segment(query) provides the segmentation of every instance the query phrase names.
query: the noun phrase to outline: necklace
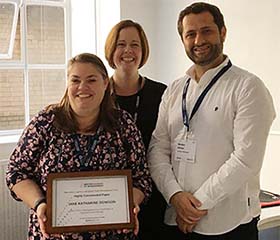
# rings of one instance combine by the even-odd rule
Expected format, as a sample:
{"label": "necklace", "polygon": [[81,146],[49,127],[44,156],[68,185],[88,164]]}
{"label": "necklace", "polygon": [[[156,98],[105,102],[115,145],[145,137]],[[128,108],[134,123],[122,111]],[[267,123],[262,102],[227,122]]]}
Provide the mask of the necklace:
{"label": "necklace", "polygon": [[[143,77],[139,75],[138,82],[138,86],[135,105],[135,111],[133,117],[134,122],[136,123],[138,116],[138,110],[140,103],[140,95],[139,93],[141,89],[143,81]],[[117,95],[115,89],[115,83],[113,77],[111,77],[112,81],[112,87],[113,93],[116,97]],[[120,109],[120,107],[117,101],[116,103],[118,108]]]}

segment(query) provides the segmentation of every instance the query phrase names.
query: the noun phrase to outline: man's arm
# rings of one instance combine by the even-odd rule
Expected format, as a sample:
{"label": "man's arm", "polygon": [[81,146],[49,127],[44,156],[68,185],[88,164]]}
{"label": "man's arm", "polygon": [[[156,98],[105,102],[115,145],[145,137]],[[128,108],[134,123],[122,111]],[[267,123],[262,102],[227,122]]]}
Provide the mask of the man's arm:
{"label": "man's arm", "polygon": [[261,81],[255,77],[250,78],[245,81],[238,96],[237,109],[236,115],[234,120],[233,137],[233,144],[234,150],[231,155],[219,169],[206,180],[194,194],[195,197],[200,200],[202,204],[201,209],[210,209],[229,195],[237,190],[252,177],[259,174],[262,165],[267,139],[272,122],[275,117],[275,112],[271,96]]}
{"label": "man's arm", "polygon": [[177,181],[172,168],[171,159],[171,137],[169,131],[168,121],[169,115],[168,109],[169,99],[169,93],[170,89],[168,89],[163,96],[162,101],[160,105],[158,119],[155,131],[153,133],[148,152],[148,159],[151,173],[152,177],[156,184],[158,188],[161,192],[165,198],[167,202],[174,206],[179,220],[178,225],[184,225],[185,230],[185,224],[195,225],[200,219],[203,216],[208,212],[204,211],[201,211],[197,209],[201,204],[191,193],[183,192],[183,190]]}
{"label": "man's arm", "polygon": [[184,191],[178,183],[175,177],[172,169],[171,158],[171,138],[168,124],[169,114],[168,109],[169,101],[169,97],[171,89],[167,87],[167,89],[163,95],[161,103],[159,109],[158,118],[157,122],[156,127],[152,135],[148,151],[148,161],[151,174],[152,177],[159,190],[165,198],[168,203],[171,197],[177,192]]}

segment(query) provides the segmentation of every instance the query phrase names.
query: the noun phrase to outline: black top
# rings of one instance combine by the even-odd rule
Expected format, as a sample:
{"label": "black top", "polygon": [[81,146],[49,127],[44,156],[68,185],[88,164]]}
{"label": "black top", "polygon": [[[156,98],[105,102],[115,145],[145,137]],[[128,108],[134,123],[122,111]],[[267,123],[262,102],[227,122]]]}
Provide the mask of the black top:
{"label": "black top", "polygon": [[149,79],[145,77],[145,83],[142,89],[137,93],[133,95],[129,96],[122,96],[116,95],[116,101],[120,108],[125,110],[133,116],[136,110],[136,100],[138,94],[140,97],[140,101],[138,110],[138,114],[136,124],[140,131],[141,132],[144,144],[147,150],[150,140],[151,136],[156,124],[158,113],[159,105],[161,101],[161,97],[166,88],[166,85]]}
{"label": "black top", "polygon": [[[138,108],[136,124],[140,131],[143,139],[144,144],[147,151],[152,133],[156,125],[158,115],[159,105],[161,101],[161,97],[167,86],[161,83],[145,78],[145,83],[142,89],[137,93],[133,95],[129,96],[116,96],[116,100],[119,107],[125,110],[131,114],[132,117],[135,114],[137,97],[139,94],[140,98],[139,106]],[[156,187],[153,182],[153,191],[151,197],[145,205],[141,204],[140,208],[141,210],[138,216],[139,221],[140,225],[138,237],[139,240],[162,239],[164,238],[164,224],[163,222],[166,203],[163,197]]]}

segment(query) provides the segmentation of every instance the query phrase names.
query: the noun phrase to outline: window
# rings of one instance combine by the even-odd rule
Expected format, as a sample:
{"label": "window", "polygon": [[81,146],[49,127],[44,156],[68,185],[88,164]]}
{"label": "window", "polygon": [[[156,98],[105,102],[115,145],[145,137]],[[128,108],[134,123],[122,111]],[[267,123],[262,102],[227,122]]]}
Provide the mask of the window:
{"label": "window", "polygon": [[8,59],[12,57],[13,52],[13,48],[14,42],[17,23],[18,16],[19,2],[17,1],[1,2],[0,0],[0,21],[1,25],[0,32],[0,59]]}
{"label": "window", "polygon": [[64,93],[66,80],[65,79],[66,59],[69,58],[70,47],[68,35],[69,35],[69,1],[59,0],[22,0],[22,2],[13,0],[4,1],[0,0],[0,19],[1,23],[0,34],[0,93],[0,136],[20,133],[24,127],[36,113],[44,107],[49,104],[58,102]]}

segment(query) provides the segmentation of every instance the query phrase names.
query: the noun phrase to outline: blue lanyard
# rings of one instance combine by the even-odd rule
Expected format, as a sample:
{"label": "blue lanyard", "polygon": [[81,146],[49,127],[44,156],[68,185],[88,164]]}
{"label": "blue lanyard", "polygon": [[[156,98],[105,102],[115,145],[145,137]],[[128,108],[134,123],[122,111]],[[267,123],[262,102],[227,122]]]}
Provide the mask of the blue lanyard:
{"label": "blue lanyard", "polygon": [[191,79],[189,78],[186,83],[184,87],[182,98],[182,108],[183,122],[189,132],[190,125],[189,127],[190,124],[189,124],[191,120],[199,108],[203,100],[207,94],[208,92],[222,75],[232,66],[232,64],[230,60],[227,65],[222,68],[214,77],[201,94],[197,100],[189,118],[186,107],[186,97],[188,89],[190,82]]}
{"label": "blue lanyard", "polygon": [[[142,87],[143,79],[144,78],[140,75],[139,74],[138,83],[138,88],[136,98],[135,107],[135,111],[133,117],[134,122],[136,123],[138,118],[138,114],[140,102],[140,93],[139,93]],[[119,96],[116,94],[115,87],[115,83],[113,77],[112,78],[112,84],[113,92],[115,96]],[[116,101],[117,108],[120,109],[119,103]],[[131,115],[133,114],[131,113],[130,113]]]}
{"label": "blue lanyard", "polygon": [[94,137],[90,136],[88,137],[90,138],[88,143],[87,146],[87,154],[85,155],[80,146],[79,140],[77,135],[74,135],[74,140],[75,148],[77,152],[79,161],[81,166],[81,170],[86,170],[89,164],[89,163],[92,159],[93,154],[97,144],[99,136],[100,128],[97,131],[96,135]]}

